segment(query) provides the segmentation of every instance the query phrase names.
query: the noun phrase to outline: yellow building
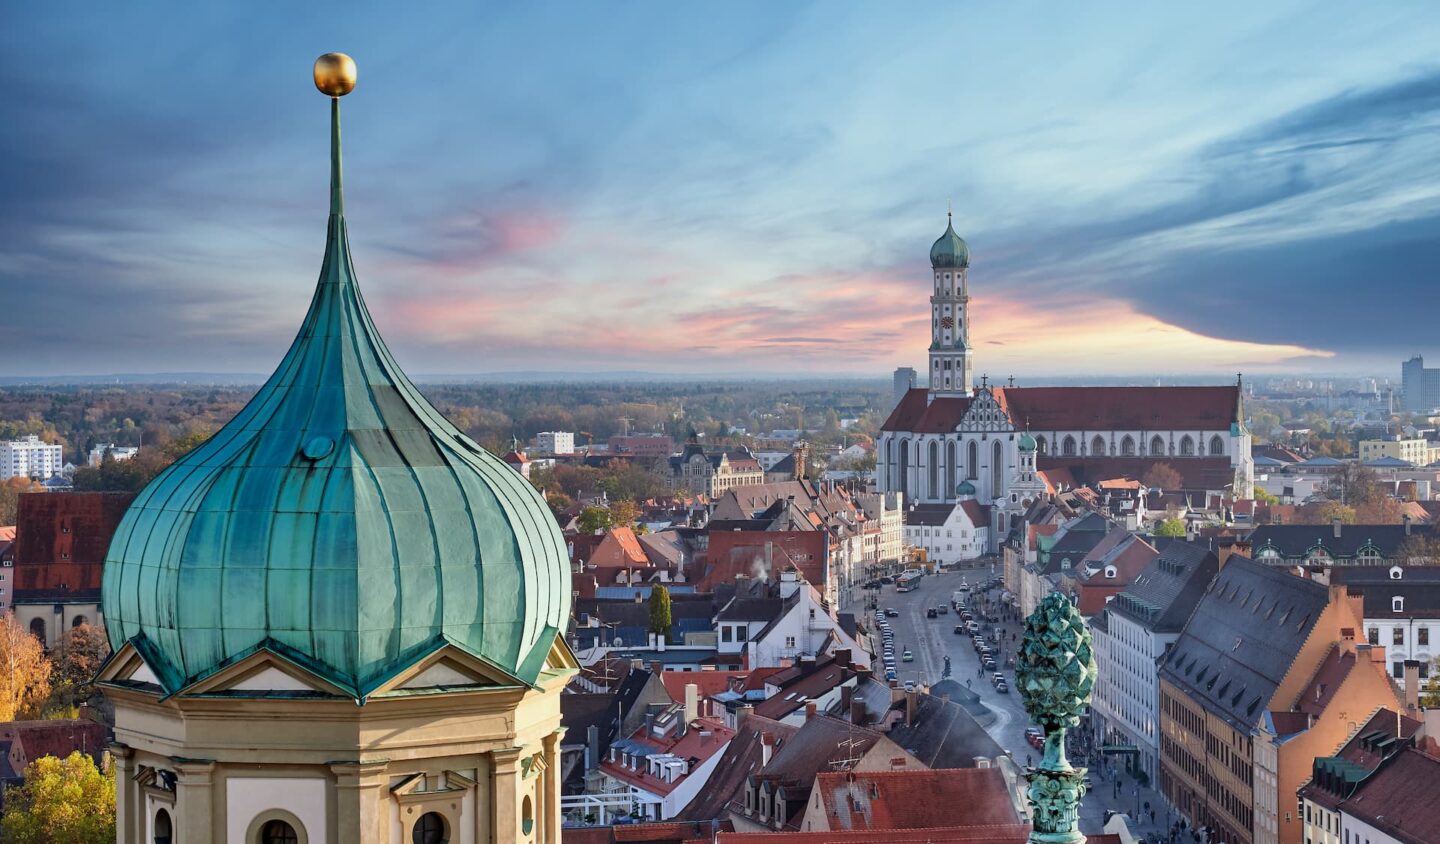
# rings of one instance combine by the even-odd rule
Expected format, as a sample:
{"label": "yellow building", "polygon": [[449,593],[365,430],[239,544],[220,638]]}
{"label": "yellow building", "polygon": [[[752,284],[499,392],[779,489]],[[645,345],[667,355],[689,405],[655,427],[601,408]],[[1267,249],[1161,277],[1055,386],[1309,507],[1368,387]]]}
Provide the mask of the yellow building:
{"label": "yellow building", "polygon": [[370,321],[351,261],[341,195],[338,98],[353,87],[353,62],[333,53],[316,63],[316,84],[332,98],[332,190],[325,260],[308,314],[280,367],[241,413],[205,443],[165,470],[137,496],[116,532],[105,563],[102,599],[114,654],[99,679],[115,710],[118,841],[250,844],[543,844],[560,838],[560,691],[577,668],[559,633],[571,614],[566,546],[542,498],[524,479],[451,425],[401,372]]}
{"label": "yellow building", "polygon": [[1359,441],[1358,455],[1361,461],[1366,462],[1388,457],[1405,461],[1420,467],[1426,466],[1440,459],[1440,447],[1424,439],[1385,438]]}

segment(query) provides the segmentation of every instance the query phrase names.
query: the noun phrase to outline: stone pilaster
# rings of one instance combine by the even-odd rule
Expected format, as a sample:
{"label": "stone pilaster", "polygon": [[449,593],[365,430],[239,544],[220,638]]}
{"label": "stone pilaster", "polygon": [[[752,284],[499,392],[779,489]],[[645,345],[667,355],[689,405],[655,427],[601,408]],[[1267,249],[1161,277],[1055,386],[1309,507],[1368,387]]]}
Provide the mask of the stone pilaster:
{"label": "stone pilaster", "polygon": [[207,759],[185,759],[175,758],[174,764],[177,777],[176,786],[176,801],[177,825],[175,837],[177,841],[198,841],[213,840],[217,838],[214,784],[215,761]]}
{"label": "stone pilaster", "polygon": [[542,824],[543,836],[539,839],[546,844],[560,844],[562,823],[561,806],[561,779],[560,746],[566,730],[561,728],[543,739],[543,757],[546,764],[542,790],[542,817],[538,820]]}
{"label": "stone pilaster", "polygon": [[140,809],[138,802],[139,789],[134,781],[135,767],[134,750],[127,745],[117,742],[110,746],[109,751],[115,773],[116,787],[116,827],[118,844],[130,844],[139,840],[140,830],[139,821]]}
{"label": "stone pilaster", "polygon": [[389,813],[385,811],[384,790],[388,782],[388,760],[382,760],[331,763],[330,769],[335,778],[336,800],[336,841],[363,844],[378,844],[389,841]]}
{"label": "stone pilaster", "polygon": [[492,772],[491,815],[490,840],[499,844],[521,840],[519,809],[520,765],[522,747],[511,747],[491,751]]}

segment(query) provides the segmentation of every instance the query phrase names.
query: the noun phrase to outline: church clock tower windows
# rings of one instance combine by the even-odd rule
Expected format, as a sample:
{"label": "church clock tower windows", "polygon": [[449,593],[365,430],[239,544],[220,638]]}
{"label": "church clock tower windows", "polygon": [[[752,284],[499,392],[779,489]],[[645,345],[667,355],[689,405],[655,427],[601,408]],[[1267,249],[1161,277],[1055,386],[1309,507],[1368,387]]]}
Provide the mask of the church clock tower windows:
{"label": "church clock tower windows", "polygon": [[930,345],[930,397],[969,395],[971,387],[971,366],[968,336],[968,246],[953,230],[953,219],[947,222],[947,230],[933,245],[930,254],[933,272],[932,313],[932,341]]}

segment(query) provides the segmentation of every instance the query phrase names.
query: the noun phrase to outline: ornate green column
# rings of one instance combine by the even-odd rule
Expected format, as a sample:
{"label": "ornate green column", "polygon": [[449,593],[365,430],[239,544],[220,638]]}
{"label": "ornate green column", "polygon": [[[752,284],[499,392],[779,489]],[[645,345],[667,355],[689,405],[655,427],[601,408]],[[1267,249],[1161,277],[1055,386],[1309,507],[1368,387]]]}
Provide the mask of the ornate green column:
{"label": "ornate green column", "polygon": [[1046,732],[1043,757],[1038,767],[1027,770],[1028,796],[1032,804],[1033,828],[1029,841],[1035,844],[1079,844],[1086,840],[1078,828],[1079,807],[1086,790],[1086,769],[1072,767],[1065,755],[1065,736],[1068,729],[1077,726],[1090,701],[1096,674],[1090,633],[1082,616],[1066,596],[1054,591],[1042,600],[1033,614],[1027,619],[1017,667],[1017,682],[1024,706],[1034,721]]}

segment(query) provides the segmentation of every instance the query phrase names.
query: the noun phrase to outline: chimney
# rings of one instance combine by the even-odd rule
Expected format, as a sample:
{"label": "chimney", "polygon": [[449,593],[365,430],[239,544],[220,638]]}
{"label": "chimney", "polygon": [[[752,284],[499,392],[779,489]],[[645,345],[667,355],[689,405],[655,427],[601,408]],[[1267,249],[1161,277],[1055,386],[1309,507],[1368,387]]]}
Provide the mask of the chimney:
{"label": "chimney", "polygon": [[699,692],[697,684],[692,683],[685,685],[684,696],[684,716],[686,723],[696,720],[699,716]]}
{"label": "chimney", "polygon": [[1419,718],[1419,670],[1420,664],[1418,660],[1404,660],[1403,667],[1404,697],[1405,709],[1411,717]]}
{"label": "chimney", "polygon": [[843,685],[840,690],[840,711],[848,713],[850,709],[850,704],[853,699],[854,687],[847,685]]}
{"label": "chimney", "polygon": [[735,709],[735,724],[737,730],[741,728],[747,718],[754,714],[754,707],[750,704],[742,704]]}
{"label": "chimney", "polygon": [[815,718],[817,713],[816,703],[813,701],[807,701],[805,705],[805,719],[807,722]]}
{"label": "chimney", "polygon": [[597,765],[600,763],[600,749],[599,730],[596,725],[592,724],[587,727],[587,732],[586,736],[588,757],[586,767],[588,769]]}
{"label": "chimney", "polygon": [[775,737],[773,733],[767,731],[761,733],[760,738],[762,750],[762,759],[761,764],[762,768],[770,762],[774,751]]}
{"label": "chimney", "polygon": [[631,658],[631,669],[636,671],[643,670],[645,666],[643,660],[639,658]]}
{"label": "chimney", "polygon": [[918,691],[906,691],[905,697],[906,717],[906,723],[907,727],[913,726],[918,698]]}
{"label": "chimney", "polygon": [[851,650],[847,648],[836,649],[833,654],[833,660],[835,664],[844,667],[851,667]]}
{"label": "chimney", "polygon": [[1334,538],[1340,538],[1342,531],[1342,524],[1341,519],[1337,517],[1332,519],[1332,529]]}
{"label": "chimney", "polygon": [[863,700],[854,699],[852,698],[849,706],[850,720],[852,724],[859,726],[865,726],[868,720],[868,714]]}
{"label": "chimney", "polygon": [[663,671],[663,662],[656,660],[650,663],[651,672],[656,676],[660,676]]}

